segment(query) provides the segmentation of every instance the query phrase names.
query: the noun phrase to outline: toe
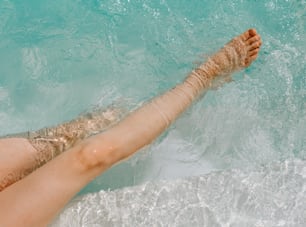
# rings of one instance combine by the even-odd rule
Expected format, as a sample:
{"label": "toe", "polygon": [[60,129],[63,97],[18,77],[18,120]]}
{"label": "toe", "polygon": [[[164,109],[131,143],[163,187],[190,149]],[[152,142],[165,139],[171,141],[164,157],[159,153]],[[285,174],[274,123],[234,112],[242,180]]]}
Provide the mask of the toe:
{"label": "toe", "polygon": [[261,44],[261,42],[259,41],[257,42],[255,42],[250,45],[249,50],[249,51],[253,51],[252,50],[260,48]]}
{"label": "toe", "polygon": [[257,58],[258,54],[254,54],[256,55],[251,56],[249,59],[250,62],[252,62]]}
{"label": "toe", "polygon": [[260,47],[262,43],[261,38],[259,35],[257,35],[247,40],[246,42],[248,46],[248,49],[251,50],[255,49]]}
{"label": "toe", "polygon": [[257,49],[254,49],[250,51],[249,50],[248,56],[250,56],[250,57],[258,54],[259,50],[259,48],[255,48]]}
{"label": "toe", "polygon": [[250,36],[252,37],[258,35],[257,31],[255,31],[257,30],[253,28],[248,30]]}
{"label": "toe", "polygon": [[247,67],[257,58],[258,54],[255,54],[245,59],[245,67]]}
{"label": "toe", "polygon": [[254,36],[248,39],[247,42],[250,46],[251,45],[255,43],[256,42],[260,41],[260,37],[257,35],[255,36]]}
{"label": "toe", "polygon": [[248,29],[247,31],[246,31],[243,33],[241,35],[242,40],[245,41],[249,39],[250,38],[250,34]]}
{"label": "toe", "polygon": [[245,61],[245,62],[244,66],[247,67],[251,64],[251,62],[249,58],[248,57]]}

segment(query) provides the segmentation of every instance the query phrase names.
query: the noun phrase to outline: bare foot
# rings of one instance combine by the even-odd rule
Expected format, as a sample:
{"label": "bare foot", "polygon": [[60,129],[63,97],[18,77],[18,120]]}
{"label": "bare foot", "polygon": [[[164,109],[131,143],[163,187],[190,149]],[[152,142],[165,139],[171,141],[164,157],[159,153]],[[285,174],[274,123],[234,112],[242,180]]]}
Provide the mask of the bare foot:
{"label": "bare foot", "polygon": [[255,29],[249,29],[240,35],[234,38],[215,54],[204,64],[199,67],[196,71],[196,73],[201,74],[205,73],[206,76],[214,77],[220,75],[224,74],[228,74],[243,68],[247,67],[257,58],[260,47],[262,43],[260,35],[256,31]]}

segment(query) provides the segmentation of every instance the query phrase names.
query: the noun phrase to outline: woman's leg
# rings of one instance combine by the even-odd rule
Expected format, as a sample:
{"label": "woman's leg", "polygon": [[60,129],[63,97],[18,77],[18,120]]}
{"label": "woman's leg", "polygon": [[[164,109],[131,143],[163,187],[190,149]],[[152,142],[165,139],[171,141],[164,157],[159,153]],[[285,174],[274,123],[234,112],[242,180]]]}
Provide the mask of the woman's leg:
{"label": "woman's leg", "polygon": [[91,137],[79,143],[73,147],[22,180],[17,182],[0,193],[0,226],[45,226],[77,192],[94,178],[119,161],[133,154],[140,148],[151,142],[173,122],[192,102],[203,90],[207,88],[216,76],[225,73],[230,73],[240,68],[248,66],[257,56],[261,43],[260,39],[255,30],[249,30],[233,40],[187,77],[185,81],[163,95],[154,99],[149,103],[134,112],[117,125],[102,133]]}
{"label": "woman's leg", "polygon": [[30,173],[77,143],[87,137],[102,131],[119,121],[123,111],[117,108],[113,107],[106,110],[96,110],[81,116],[71,121],[54,127],[46,128],[33,132],[22,133],[8,136],[5,138],[0,139],[0,191],[1,191],[8,186],[21,179]]}

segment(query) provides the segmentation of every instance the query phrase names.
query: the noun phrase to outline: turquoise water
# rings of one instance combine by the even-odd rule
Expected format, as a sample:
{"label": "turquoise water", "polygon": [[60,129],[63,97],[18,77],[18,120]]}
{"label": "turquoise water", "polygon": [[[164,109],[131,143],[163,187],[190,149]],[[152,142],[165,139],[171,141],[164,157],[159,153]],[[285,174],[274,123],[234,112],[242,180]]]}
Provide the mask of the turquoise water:
{"label": "turquoise water", "polygon": [[134,108],[150,98],[170,88],[183,79],[190,70],[234,36],[251,27],[255,27],[262,36],[264,44],[258,59],[249,69],[235,75],[234,81],[217,90],[209,92],[181,117],[163,137],[131,159],[115,167],[89,185],[83,192],[95,191],[139,184],[148,181],[164,179],[168,180],[208,173],[212,171],[236,168],[255,168],[276,161],[281,161],[293,158],[306,159],[306,0],[288,1],[269,0],[261,1],[242,0],[226,1],[177,1],[173,0],[149,1],[118,0],[114,1],[90,0],[56,0],[52,1],[38,0],[23,1],[19,0],[0,0],[0,135],[41,128],[75,118],[78,114],[97,106],[105,106],[116,103],[130,109]]}

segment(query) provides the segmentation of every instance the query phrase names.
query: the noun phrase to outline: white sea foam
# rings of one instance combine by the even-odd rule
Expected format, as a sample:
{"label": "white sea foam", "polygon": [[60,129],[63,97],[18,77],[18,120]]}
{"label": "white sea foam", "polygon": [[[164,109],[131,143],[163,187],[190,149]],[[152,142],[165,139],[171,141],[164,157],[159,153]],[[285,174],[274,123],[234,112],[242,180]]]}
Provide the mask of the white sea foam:
{"label": "white sea foam", "polygon": [[252,171],[248,170],[243,171],[236,169],[218,172],[214,172],[204,175],[171,181],[151,182],[138,186],[109,191],[102,191],[78,197],[72,200],[51,226],[57,227],[68,226],[74,227],[83,226],[89,227],[98,226],[193,226],[205,227],[220,226],[235,226],[244,227],[258,226],[269,227],[273,226],[302,227],[306,225],[306,178],[305,173],[306,161],[297,159],[280,162],[276,162]]}

